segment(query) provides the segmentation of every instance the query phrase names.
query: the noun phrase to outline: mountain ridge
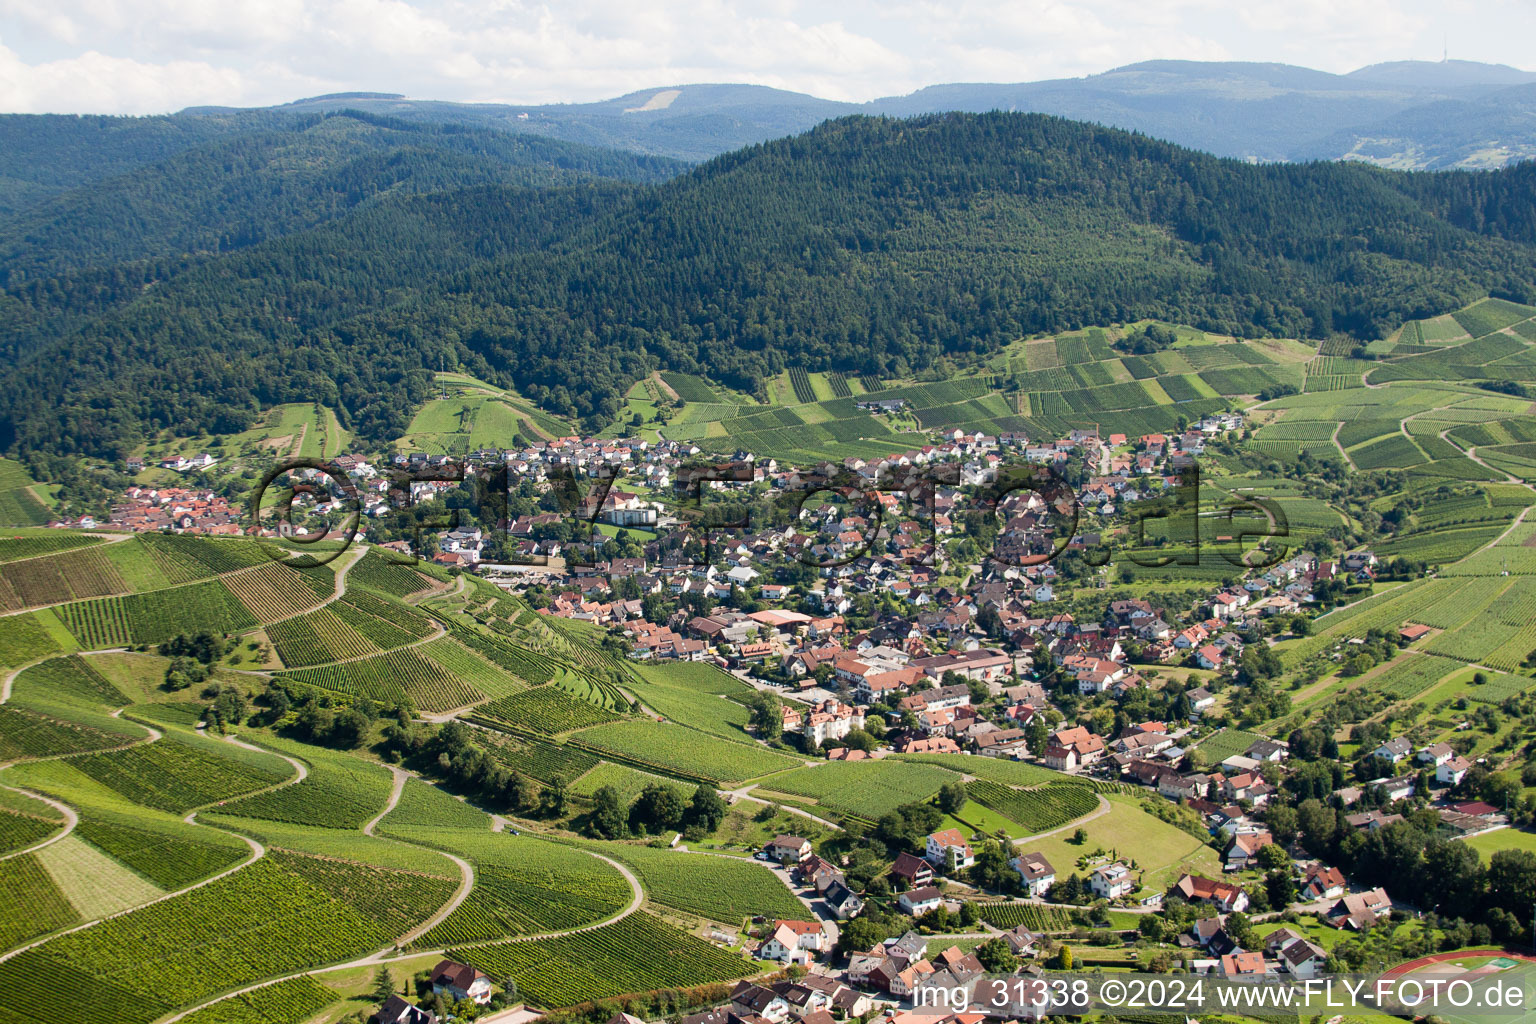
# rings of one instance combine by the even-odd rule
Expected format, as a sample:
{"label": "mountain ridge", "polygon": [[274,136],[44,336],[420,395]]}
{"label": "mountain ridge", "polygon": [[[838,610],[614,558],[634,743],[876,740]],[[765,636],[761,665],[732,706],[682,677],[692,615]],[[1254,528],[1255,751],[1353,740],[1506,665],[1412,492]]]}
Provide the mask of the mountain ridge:
{"label": "mountain ridge", "polygon": [[790,365],[898,377],[952,360],[974,361],[1023,336],[1151,317],[1241,336],[1378,337],[1410,318],[1436,315],[1493,292],[1524,302],[1536,297],[1536,163],[1478,175],[1405,174],[1345,163],[1251,165],[1194,152],[1144,136],[1033,113],[837,119],[804,134],[751,146],[654,185],[595,180],[539,190],[486,183],[442,192],[390,194],[328,222],[236,251],[181,263],[125,264],[0,292],[0,333],[7,358],[0,398],[0,447],[23,451],[122,452],[154,423],[175,422],[216,434],[242,429],[259,406],[311,400],[335,407],[348,429],[366,437],[398,437],[436,370],[461,368],[588,425],[611,423],[627,385],[655,368],[704,373],[746,390]]}

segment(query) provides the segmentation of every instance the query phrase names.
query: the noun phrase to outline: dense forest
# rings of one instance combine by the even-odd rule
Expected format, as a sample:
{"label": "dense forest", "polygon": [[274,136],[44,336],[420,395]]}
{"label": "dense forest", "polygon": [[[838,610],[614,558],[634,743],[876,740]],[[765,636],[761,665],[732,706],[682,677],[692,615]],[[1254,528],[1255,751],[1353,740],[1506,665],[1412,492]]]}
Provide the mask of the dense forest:
{"label": "dense forest", "polygon": [[[1536,177],[1528,166],[1477,174],[1402,174],[1354,164],[1254,165],[1210,157],[1129,133],[1033,114],[833,120],[804,135],[753,146],[664,181],[666,166],[606,167],[573,183],[489,184],[440,161],[421,173],[425,189],[386,189],[319,218],[257,159],[244,174],[254,187],[224,208],[207,198],[225,178],[201,149],[170,158],[214,179],[164,232],[145,231],[100,263],[62,243],[0,294],[0,331],[8,373],[0,404],[0,445],[14,451],[121,453],[153,429],[241,430],[263,403],[317,400],[336,405],[350,428],[375,439],[399,434],[434,370],[464,367],[595,426],[613,416],[626,384],[653,367],[705,373],[747,390],[788,364],[897,377],[988,352],[1022,335],[1154,316],[1240,336],[1377,337],[1407,318],[1441,313],[1489,292],[1525,302],[1536,298]],[[365,152],[302,184],[317,203],[337,203],[351,175],[387,180],[375,157]],[[220,252],[220,223],[253,223],[283,217],[283,234]],[[253,218],[244,201],[272,212]],[[330,140],[349,134],[323,124]]]}

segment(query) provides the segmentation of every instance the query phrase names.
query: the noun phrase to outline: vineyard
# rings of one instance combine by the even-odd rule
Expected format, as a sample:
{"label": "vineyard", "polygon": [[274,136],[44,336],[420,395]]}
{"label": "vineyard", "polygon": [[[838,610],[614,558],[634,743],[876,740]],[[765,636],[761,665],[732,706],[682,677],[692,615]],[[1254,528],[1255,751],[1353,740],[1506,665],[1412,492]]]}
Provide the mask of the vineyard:
{"label": "vineyard", "polygon": [[817,397],[807,371],[801,367],[791,367],[788,372],[791,385],[797,400],[802,403],[812,403],[816,401]]}
{"label": "vineyard", "polygon": [[437,787],[413,778],[406,781],[397,804],[382,821],[380,826],[385,832],[418,827],[456,828],[489,830],[491,822],[487,814]]}
{"label": "vineyard", "polygon": [[471,947],[449,951],[452,957],[497,977],[511,977],[517,982],[520,994],[534,1005],[553,1008],[626,994],[733,980],[758,972],[756,964],[641,913],[592,931],[554,939]]}
{"label": "vineyard", "polygon": [[355,584],[397,598],[404,598],[433,588],[434,582],[407,566],[396,563],[374,550],[370,551],[347,571],[348,586]]}
{"label": "vineyard", "polygon": [[29,847],[59,830],[60,822],[18,812],[7,808],[0,808],[0,854],[6,854]]}
{"label": "vineyard", "polygon": [[269,623],[302,613],[331,598],[335,590],[335,576],[327,566],[293,568],[283,563],[273,561],[256,567],[231,574],[224,579],[226,585],[259,622]]}
{"label": "vineyard", "polygon": [[13,668],[46,656],[61,652],[60,638],[49,631],[39,616],[54,617],[48,612],[18,614],[0,617],[0,667]]}
{"label": "vineyard", "polygon": [[315,668],[301,669],[285,673],[287,677],[319,688],[366,698],[382,704],[408,702],[425,711],[440,712],[471,704],[483,698],[483,694],[452,674],[436,661],[423,655],[418,648],[405,648],[361,660]]}
{"label": "vineyard", "polygon": [[1085,787],[1067,784],[1052,784],[1033,790],[1018,790],[990,781],[978,780],[967,785],[969,797],[1033,833],[1050,830],[1090,813],[1098,808],[1098,799]]}
{"label": "vineyard", "polygon": [[202,583],[122,597],[111,597],[65,605],[57,609],[59,617],[85,648],[94,649],[141,644],[157,644],[179,634],[192,634],[205,631],[219,634],[236,633],[253,628],[258,624],[251,614],[219,580],[209,580]]}
{"label": "vineyard", "polygon": [[448,829],[401,829],[397,834],[460,854],[476,865],[476,884],[468,899],[442,922],[416,940],[423,949],[583,927],[616,915],[631,900],[631,891],[625,879],[608,864],[573,847],[512,834]]}
{"label": "vineyard", "polygon": [[406,607],[354,590],[330,605],[271,625],[266,630],[284,664],[291,668],[311,666],[332,661],[363,657],[388,649],[404,646],[431,635],[434,627],[430,619]]}
{"label": "vineyard", "polygon": [[1522,694],[1536,684],[1530,678],[1504,674],[1497,674],[1486,683],[1480,686],[1468,684],[1465,693],[1467,699],[1474,702],[1488,704],[1499,704],[1508,699]]}
{"label": "vineyard", "polygon": [[747,918],[760,915],[768,918],[801,919],[808,914],[805,906],[772,871],[756,862],[702,854],[693,854],[629,844],[603,846],[603,852],[629,865],[640,877],[649,899],[666,907],[735,927]]}
{"label": "vineyard", "polygon": [[[381,947],[396,938],[392,928],[401,918],[422,919],[442,904],[453,887],[451,882],[273,852],[250,867],[170,900],[147,906],[81,931],[58,937],[0,964],[0,1020],[56,1024],[85,1019],[127,1024],[147,1024],[173,1009],[262,978],[353,958]],[[39,990],[69,991],[69,1000],[38,1001]],[[350,894],[345,902],[335,892]]]}
{"label": "vineyard", "polygon": [[510,769],[521,772],[545,783],[554,783],[557,779],[568,781],[583,775],[599,763],[597,757],[585,750],[523,736],[490,743],[489,750],[493,757]]}
{"label": "vineyard", "polygon": [[729,694],[746,697],[751,689],[710,665],[687,665],[691,669],[705,669],[703,674],[678,673],[671,670],[685,666],[643,666],[639,671],[646,684],[632,683],[635,695],[643,704],[674,722],[730,740],[751,742],[747,730],[751,714],[744,704],[725,698]]}
{"label": "vineyard", "polygon": [[695,402],[712,403],[720,400],[714,390],[702,379],[691,375],[673,372],[661,372],[660,377],[677,395],[683,402]]}
{"label": "vineyard", "polygon": [[546,656],[464,625],[454,623],[449,626],[452,636],[489,660],[533,685],[543,684],[551,680],[560,668],[560,664]]}
{"label": "vineyard", "polygon": [[514,694],[480,707],[477,714],[495,724],[515,730],[550,735],[565,733],[619,720],[619,716],[572,696],[557,688],[547,686]]}
{"label": "vineyard", "polygon": [[[27,854],[4,861],[4,870],[0,870],[0,950],[8,949],[30,938],[69,926],[79,921],[79,915],[60,891],[35,854]],[[6,1023],[27,1021],[34,1018],[19,1016],[10,1018],[0,1016]],[[4,1014],[4,995],[0,993],[0,1014]]]}
{"label": "vineyard", "polygon": [[160,742],[143,744],[121,751],[80,756],[71,760],[73,767],[133,802],[177,814],[276,784],[290,776],[285,764],[282,770],[264,769],[252,763],[223,757],[168,736]]}
{"label": "vineyard", "polygon": [[1454,670],[1460,667],[1455,661],[1430,655],[1408,653],[1401,655],[1370,681],[1370,689],[1386,694],[1395,699],[1403,700],[1415,697]]}
{"label": "vineyard", "polygon": [[129,588],[105,554],[101,546],[44,557],[27,559],[0,565],[0,610],[16,610],[124,592]]}
{"label": "vineyard", "polygon": [[591,749],[602,757],[630,764],[637,768],[709,782],[737,782],[794,766],[800,762],[757,746],[723,740],[679,726],[640,721],[623,721],[600,726],[577,733],[570,741]]}
{"label": "vineyard", "polygon": [[275,749],[291,756],[302,756],[311,770],[304,781],[223,805],[219,810],[228,815],[345,829],[359,827],[385,807],[392,784],[391,775],[382,767],[336,752],[268,737],[264,742]]}
{"label": "vineyard", "polygon": [[523,690],[525,684],[471,651],[449,635],[421,645],[417,650],[440,665],[452,676],[476,692],[471,702],[500,697]]}
{"label": "vineyard", "polygon": [[26,758],[49,757],[119,747],[129,742],[125,737],[38,713],[0,705],[0,763]]}
{"label": "vineyard", "polygon": [[51,659],[26,669],[15,680],[14,691],[19,697],[36,695],[54,700],[74,701],[89,706],[122,707],[130,703],[129,699],[87,661],[78,655]]}
{"label": "vineyard", "polygon": [[676,785],[676,781],[640,771],[623,765],[606,762],[601,762],[570,784],[570,794],[591,799],[600,788],[607,787],[613,789],[626,805],[631,804],[647,785],[659,783]]}
{"label": "vineyard", "polygon": [[812,798],[823,807],[873,820],[903,804],[924,801],[934,796],[944,784],[960,780],[954,773],[930,764],[891,759],[874,762],[830,762],[777,775],[763,782],[762,788],[776,792]]}
{"label": "vineyard", "polygon": [[[244,844],[204,829],[191,827],[175,828],[160,822],[153,829],[126,824],[101,814],[84,814],[75,833],[102,852],[124,864],[163,890],[174,891],[231,866],[245,858],[250,851]],[[222,840],[217,846],[211,838]]]}
{"label": "vineyard", "polygon": [[343,659],[361,657],[378,652],[379,648],[351,627],[328,608],[321,608],[312,612],[269,625],[265,630],[283,664],[290,668],[306,667]]}
{"label": "vineyard", "polygon": [[291,1024],[308,1020],[338,999],[337,993],[321,984],[312,977],[306,975],[267,986],[211,1005],[182,1018],[185,1024]]}
{"label": "vineyard", "polygon": [[1012,929],[1021,925],[1035,932],[1059,932],[1071,929],[1074,924],[1068,911],[1057,907],[1049,907],[1026,903],[996,903],[992,904],[981,904],[979,908],[982,920],[1000,929]]}
{"label": "vineyard", "polygon": [[430,618],[404,605],[376,597],[364,592],[350,592],[331,608],[337,615],[380,648],[387,649],[427,637],[435,631],[435,625]]}
{"label": "vineyard", "polygon": [[82,534],[55,533],[35,536],[0,538],[0,563],[7,562],[91,546],[102,543],[101,538]]}
{"label": "vineyard", "polygon": [[957,772],[1009,786],[1034,786],[1046,783],[1065,783],[1086,784],[1091,780],[1075,780],[1058,772],[1031,763],[1004,759],[950,754],[897,754],[892,759],[910,762],[935,765]]}
{"label": "vineyard", "polygon": [[1229,757],[1244,754],[1255,742],[1267,738],[1258,733],[1229,728],[1215,734],[1199,743],[1198,748],[1209,764],[1215,765]]}
{"label": "vineyard", "polygon": [[30,488],[35,484],[22,465],[10,460],[0,460],[0,523],[21,526],[43,526],[49,518],[49,511]]}
{"label": "vineyard", "polygon": [[271,559],[259,545],[245,541],[217,539],[184,535],[145,533],[137,536],[134,542],[142,545],[172,584],[180,584],[270,563]]}

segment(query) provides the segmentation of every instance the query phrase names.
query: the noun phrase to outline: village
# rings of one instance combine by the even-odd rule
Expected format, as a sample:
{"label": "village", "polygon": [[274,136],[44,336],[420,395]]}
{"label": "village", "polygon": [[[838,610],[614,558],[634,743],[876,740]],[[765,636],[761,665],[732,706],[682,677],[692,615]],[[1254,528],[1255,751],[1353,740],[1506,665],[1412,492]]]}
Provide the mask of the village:
{"label": "village", "polygon": [[[1185,872],[1169,888],[1149,887],[1129,859],[1105,859],[1083,872],[1028,851],[1009,858],[1021,899],[1048,907],[1097,905],[1149,916],[1178,901],[1194,910],[1175,942],[1183,969],[1224,978],[1312,977],[1332,956],[1311,933],[1284,926],[1255,938],[1248,920],[1252,887],[1283,874],[1289,899],[1265,912],[1308,915],[1327,927],[1362,935],[1393,915],[1393,901],[1381,887],[1358,885],[1274,827],[1266,810],[1286,785],[1291,751],[1285,739],[1259,739],[1211,764],[1199,743],[1234,723],[1236,695],[1263,681],[1266,639],[1308,617],[1322,596],[1374,579],[1379,560],[1367,549],[1326,557],[1299,546],[1252,569],[1236,562],[1230,577],[1185,603],[1121,596],[1094,601],[1105,571],[1080,557],[1138,524],[1138,511],[1175,493],[1209,442],[1242,427],[1241,417],[1222,414],[1174,435],[1072,434],[1046,442],[953,431],[910,453],[820,468],[870,484],[868,505],[806,504],[792,520],[697,539],[680,513],[673,484],[703,453],[692,443],[566,438],[515,451],[474,451],[468,465],[498,468],[546,493],[561,474],[604,483],[578,506],[591,534],[572,534],[569,511],[533,511],[438,532],[422,552],[380,530],[404,492],[415,505],[460,487],[451,457],[416,454],[335,459],[360,493],[363,539],[389,551],[487,577],[553,616],[604,627],[635,662],[711,662],[771,697],[774,736],[828,762],[952,754],[1021,762],[1164,800],[1195,815],[1230,881]],[[957,916],[976,895],[967,878],[985,834],[946,827],[897,857],[888,877],[894,905],[915,927],[863,950],[839,947],[836,927],[866,909],[858,888],[800,837],[782,834],[762,850],[825,916],[762,922],[753,955],[793,973],[771,984],[740,983],[728,1004],[683,1018],[683,1024],[819,1024],[881,1010],[915,1024],[969,1024],[970,1015],[921,1009],[924,990],[970,986],[1000,966],[1031,972],[1072,964],[1069,946],[1038,929],[987,927],[985,943],[1010,955],[988,963],[918,926],[937,912]],[[1445,834],[1466,837],[1509,825],[1507,813],[1457,790],[1474,765],[1444,742],[1420,748],[1396,735],[1370,753],[1378,777],[1346,780],[1327,794],[1349,829],[1367,834],[1403,819],[1402,800],[1430,798]],[[241,514],[211,491],[134,487],[104,526],[220,535],[242,532]],[[1076,531],[1060,544],[1050,497],[1027,489],[1003,496],[985,555],[966,503],[1019,461],[1078,478]],[[769,504],[806,487],[806,472],[736,451],[750,472],[703,488],[704,504],[748,494]],[[925,508],[873,485],[895,473],[946,467]],[[1424,638],[1425,627],[1405,626],[1394,640],[1404,648]],[[377,1020],[430,1020],[410,1005]],[[1134,721],[1126,708],[1151,709],[1159,718]]]}

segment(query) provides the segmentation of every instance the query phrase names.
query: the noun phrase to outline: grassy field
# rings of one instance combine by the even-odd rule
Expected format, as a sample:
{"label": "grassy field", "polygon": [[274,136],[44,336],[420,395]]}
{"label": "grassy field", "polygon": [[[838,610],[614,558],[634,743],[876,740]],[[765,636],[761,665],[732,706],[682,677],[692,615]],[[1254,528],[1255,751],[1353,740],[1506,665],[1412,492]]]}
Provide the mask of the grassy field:
{"label": "grassy field", "polygon": [[1536,833],[1514,828],[1506,828],[1483,833],[1459,840],[1477,851],[1486,863],[1493,853],[1503,850],[1520,850],[1536,854]]}
{"label": "grassy field", "polygon": [[1078,859],[1101,848],[1112,857],[1116,854],[1127,862],[1133,859],[1146,887],[1164,888],[1186,871],[1219,877],[1221,873],[1220,859],[1216,851],[1192,836],[1142,810],[1137,799],[1128,796],[1110,795],[1111,812],[1081,825],[1087,836],[1086,842],[1079,846],[1071,842],[1074,829],[1036,840],[1027,840],[1015,848],[1020,852],[1037,851],[1044,854],[1056,869],[1058,879],[1074,872],[1087,876],[1092,866],[1078,867]]}
{"label": "grassy field", "polygon": [[76,836],[71,835],[39,851],[35,855],[61,892],[82,918],[89,919],[106,916],[137,906],[163,895],[162,890]]}

